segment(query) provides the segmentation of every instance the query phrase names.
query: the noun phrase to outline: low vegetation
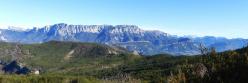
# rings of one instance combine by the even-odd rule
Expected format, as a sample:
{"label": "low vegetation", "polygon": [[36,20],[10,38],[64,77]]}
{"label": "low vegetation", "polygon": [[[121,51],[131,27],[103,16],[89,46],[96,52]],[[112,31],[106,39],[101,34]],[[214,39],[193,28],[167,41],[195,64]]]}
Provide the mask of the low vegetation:
{"label": "low vegetation", "polygon": [[[3,70],[9,64],[14,61],[21,65],[20,69],[26,68],[31,71],[27,73],[9,73],[4,70],[0,78],[0,83],[237,83],[248,82],[248,47],[232,51],[228,51],[220,53],[216,53],[214,49],[210,49],[204,48],[201,49],[202,55],[188,56],[175,56],[167,54],[163,54],[150,56],[144,56],[131,53],[123,49],[96,44],[88,43],[59,42],[58,42],[53,41],[48,43],[28,45],[21,45],[6,43],[1,43],[0,52],[1,56],[0,57],[1,63],[3,66]],[[40,71],[40,75],[34,75],[33,69],[37,69]],[[14,69],[19,68],[16,64]]]}

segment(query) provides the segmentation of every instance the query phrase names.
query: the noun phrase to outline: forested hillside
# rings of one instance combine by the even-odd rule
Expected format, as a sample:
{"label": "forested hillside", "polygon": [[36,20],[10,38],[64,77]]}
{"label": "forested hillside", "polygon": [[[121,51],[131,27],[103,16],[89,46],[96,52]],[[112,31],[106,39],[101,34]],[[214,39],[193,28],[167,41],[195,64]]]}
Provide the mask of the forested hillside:
{"label": "forested hillside", "polygon": [[[137,53],[133,53],[119,47],[112,47],[105,45],[90,43],[61,42],[60,42],[52,41],[47,43],[37,44],[25,44],[5,43],[1,42],[0,53],[1,67],[2,69],[0,79],[0,83],[14,83],[18,82],[25,83],[31,83],[35,82],[42,83],[87,83],[85,82],[94,83],[98,82],[101,83],[103,82],[108,83],[155,83],[238,83],[247,82],[248,68],[248,47],[232,51],[229,51],[218,53],[213,48],[209,49],[204,47],[199,50],[202,54],[193,56],[175,56],[167,54],[162,54],[151,56],[147,56],[137,55]],[[33,70],[38,69],[41,73],[38,75],[34,75]]]}

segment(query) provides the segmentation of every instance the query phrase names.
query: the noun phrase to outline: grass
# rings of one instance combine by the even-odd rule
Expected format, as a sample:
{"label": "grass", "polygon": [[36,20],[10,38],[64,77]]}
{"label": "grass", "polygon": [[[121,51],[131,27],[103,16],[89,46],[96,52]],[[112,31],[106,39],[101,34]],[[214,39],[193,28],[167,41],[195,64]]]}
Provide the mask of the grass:
{"label": "grass", "polygon": [[47,76],[43,76],[27,75],[1,75],[0,78],[0,83],[100,83],[100,80],[94,79],[96,78],[88,77],[84,77],[80,76],[82,77],[76,76],[53,76],[51,75]]}

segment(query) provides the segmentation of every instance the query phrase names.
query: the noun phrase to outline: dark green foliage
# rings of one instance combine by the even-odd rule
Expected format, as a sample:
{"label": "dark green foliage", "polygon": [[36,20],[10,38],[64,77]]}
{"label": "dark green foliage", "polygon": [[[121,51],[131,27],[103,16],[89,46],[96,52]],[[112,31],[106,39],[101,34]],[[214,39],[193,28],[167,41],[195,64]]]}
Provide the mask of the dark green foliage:
{"label": "dark green foliage", "polygon": [[[98,75],[103,76],[99,78],[116,78],[116,76],[122,76],[129,75],[134,78],[138,79],[147,80],[148,82],[157,83],[162,82],[166,82],[167,79],[166,79],[170,74],[170,72],[174,70],[176,66],[181,64],[192,58],[193,57],[187,56],[180,56],[162,55],[156,55],[152,56],[149,56],[141,58],[131,63],[127,63],[120,66],[116,68],[103,70],[102,71],[98,71]],[[122,78],[124,77],[119,77]]]}
{"label": "dark green foliage", "polygon": [[[200,83],[198,82],[205,83],[244,83],[248,82],[248,59],[247,52],[248,54],[248,50],[247,48],[243,48],[236,51],[228,51],[221,53],[215,53],[215,51],[214,50],[210,51],[211,52],[207,55],[199,57],[199,61],[194,61],[192,62],[194,63],[181,65],[177,68],[182,72],[175,72],[177,73],[173,76],[172,77],[171,75],[172,79],[177,79],[177,75],[178,77],[180,73],[186,75],[184,76],[185,80],[181,80],[176,82],[180,82],[184,81],[190,83]],[[200,63],[204,65],[206,67],[207,71],[203,77],[201,77],[196,73],[194,73],[198,71],[196,69],[195,71],[196,65],[196,63]]]}
{"label": "dark green foliage", "polygon": [[20,74],[28,74],[32,71],[29,69],[30,68],[24,67],[22,68],[18,71],[15,73]]}
{"label": "dark green foliage", "polygon": [[147,80],[148,82],[155,83],[164,83],[168,82],[175,83],[241,83],[248,82],[248,48],[245,48],[234,51],[228,51],[221,53],[216,53],[214,49],[212,48],[209,52],[203,55],[199,56],[180,56],[160,55],[150,56],[144,57],[141,59],[131,63],[127,63],[119,66],[120,67],[98,71],[100,76],[104,77],[105,76],[109,76],[106,78],[117,78],[114,76],[122,76],[129,75],[134,78],[138,79]]}
{"label": "dark green foliage", "polygon": [[[12,54],[18,62],[25,64],[26,67],[21,68],[15,66],[14,62],[12,63],[14,67],[5,67],[17,73],[21,73],[14,69],[18,69],[24,72],[30,72],[29,68],[36,68],[41,70],[41,76],[33,76],[32,74],[24,75],[6,75],[0,76],[0,82],[5,83],[72,83],[103,82],[107,83],[126,82],[131,82],[135,83],[139,82],[158,83],[193,83],[241,83],[248,82],[248,48],[244,48],[233,51],[228,51],[220,53],[216,53],[215,48],[201,50],[203,54],[195,56],[174,56],[167,54],[163,54],[151,56],[144,56],[134,55],[121,48],[114,48],[104,45],[95,44],[91,43],[83,43],[63,42],[51,41],[53,42],[42,43],[44,44],[20,45],[5,43],[0,43],[0,51],[3,51],[5,49],[9,49],[10,51],[17,50],[16,53],[21,55]],[[1,55],[0,60],[4,63],[9,63],[13,58],[6,55]]]}
{"label": "dark green foliage", "polygon": [[12,61],[12,62],[6,65],[3,65],[5,66],[1,69],[6,73],[11,74],[26,74],[30,73],[31,70],[26,67],[21,67],[18,63],[17,61]]}
{"label": "dark green foliage", "polygon": [[21,68],[16,61],[14,61],[4,67],[3,70],[8,73],[15,73],[19,71],[20,69],[21,71]]}

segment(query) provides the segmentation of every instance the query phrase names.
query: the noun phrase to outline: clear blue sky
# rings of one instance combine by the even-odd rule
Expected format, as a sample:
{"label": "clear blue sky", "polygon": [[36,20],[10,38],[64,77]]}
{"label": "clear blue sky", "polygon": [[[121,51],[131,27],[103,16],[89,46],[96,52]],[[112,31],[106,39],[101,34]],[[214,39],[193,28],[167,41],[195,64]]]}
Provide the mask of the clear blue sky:
{"label": "clear blue sky", "polygon": [[26,27],[51,25],[57,23],[82,24],[110,24],[114,25],[121,24],[132,24],[140,26],[146,29],[156,29],[161,30],[168,33],[179,35],[195,35],[202,36],[206,35],[221,36],[232,38],[241,37],[248,38],[248,0],[0,0],[0,26],[21,26]]}

